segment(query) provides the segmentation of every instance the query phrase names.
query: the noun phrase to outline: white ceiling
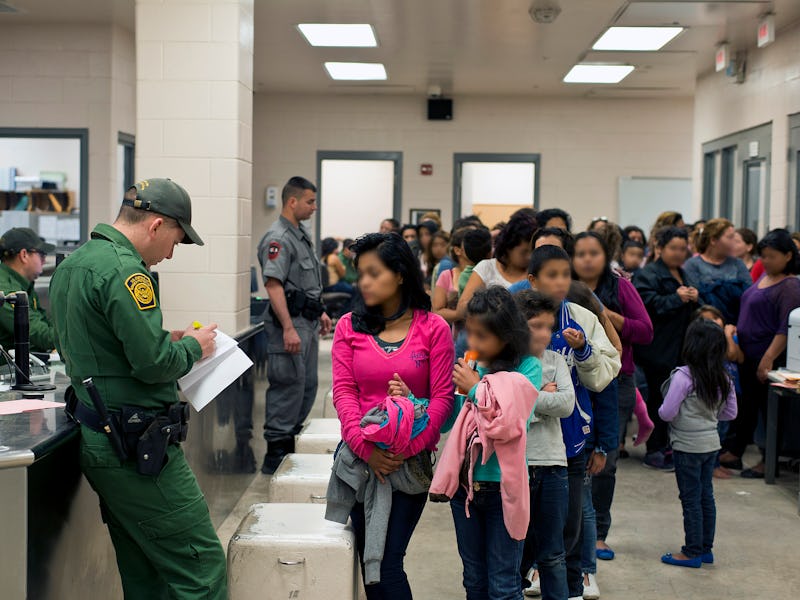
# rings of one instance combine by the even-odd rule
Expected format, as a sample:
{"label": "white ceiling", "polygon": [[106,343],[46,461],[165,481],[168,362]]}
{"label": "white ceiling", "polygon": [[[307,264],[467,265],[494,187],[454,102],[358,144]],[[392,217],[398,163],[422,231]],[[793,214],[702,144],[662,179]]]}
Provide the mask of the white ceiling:
{"label": "white ceiling", "polygon": [[[283,0],[256,2],[255,77],[257,91],[426,94],[429,85],[440,85],[446,94],[669,96],[692,95],[697,74],[713,69],[715,45],[723,39],[742,47],[754,47],[758,16],[771,9],[776,13],[778,30],[800,20],[800,0],[727,0],[714,2],[638,0],[558,0],[562,10],[554,24],[535,24],[527,14],[531,0]],[[593,43],[609,25],[670,25],[676,23],[690,28],[658,53],[606,53],[589,51]],[[355,49],[310,47],[293,26],[302,22],[365,22],[375,25],[380,47]],[[624,62],[638,68],[620,84],[613,86],[563,84],[561,79],[577,61]],[[390,78],[384,83],[332,82],[321,66],[326,60],[384,62]]]}
{"label": "white ceiling", "polygon": [[[426,94],[430,85],[441,86],[444,94],[614,96],[691,96],[697,75],[712,70],[716,43],[726,40],[735,48],[754,48],[757,17],[770,10],[776,13],[777,32],[800,21],[800,0],[722,0],[714,2],[684,0],[255,0],[255,43],[254,78],[256,90],[307,93],[361,93]],[[134,0],[0,0],[21,9],[18,14],[0,14],[0,23],[114,23],[134,29]],[[591,52],[591,45],[611,24],[635,26],[679,24],[689,28],[659,53],[619,53]],[[302,22],[352,23],[365,22],[375,26],[379,48],[311,48],[294,26]],[[635,71],[618,85],[608,86],[564,84],[561,79],[577,61],[620,62],[637,66]],[[388,72],[388,81],[380,83],[333,82],[322,67],[325,61],[384,62]],[[535,24],[527,14],[531,3],[559,4],[562,12],[553,24]]]}

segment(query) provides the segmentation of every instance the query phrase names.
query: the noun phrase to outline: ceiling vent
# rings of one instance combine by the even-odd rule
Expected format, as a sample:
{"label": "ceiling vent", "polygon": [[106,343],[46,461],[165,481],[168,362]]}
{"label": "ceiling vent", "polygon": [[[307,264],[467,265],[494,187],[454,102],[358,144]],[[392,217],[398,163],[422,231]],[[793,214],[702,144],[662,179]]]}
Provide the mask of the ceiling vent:
{"label": "ceiling vent", "polygon": [[539,24],[550,24],[554,22],[562,10],[555,0],[537,0],[529,7],[529,14],[533,21]]}

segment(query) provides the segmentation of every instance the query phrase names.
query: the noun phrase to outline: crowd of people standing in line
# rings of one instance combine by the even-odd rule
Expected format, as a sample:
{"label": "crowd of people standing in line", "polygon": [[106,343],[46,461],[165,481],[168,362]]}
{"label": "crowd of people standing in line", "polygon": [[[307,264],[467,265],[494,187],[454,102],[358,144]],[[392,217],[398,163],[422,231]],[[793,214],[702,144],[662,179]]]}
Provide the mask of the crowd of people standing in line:
{"label": "crowd of people standing in line", "polygon": [[[687,226],[678,212],[663,212],[649,232],[635,226],[621,228],[604,217],[594,218],[585,231],[573,234],[572,217],[561,209],[523,209],[490,229],[474,215],[457,220],[450,232],[443,231],[436,215],[426,215],[417,227],[384,220],[377,233],[346,241],[340,253],[336,240],[323,240],[323,261],[330,275],[325,291],[349,292],[348,312],[337,321],[333,345],[333,400],[342,424],[343,442],[382,484],[400,472],[424,483],[432,501],[450,501],[468,599],[515,599],[535,595],[554,600],[598,599],[597,561],[614,559],[609,537],[618,460],[629,457],[628,443],[646,444],[645,467],[676,473],[686,536],[681,551],[662,555],[665,564],[696,568],[714,561],[715,512],[712,477],[730,478],[734,469],[747,478],[764,477],[764,461],[745,469],[741,459],[748,444],[761,442],[768,372],[785,364],[789,312],[800,305],[800,236],[778,228],[761,238],[721,217]],[[392,489],[379,581],[366,586],[369,599],[412,598],[402,559],[429,495]],[[379,406],[406,416],[411,437],[393,449],[364,440],[364,415]],[[362,560],[373,506],[356,503],[351,514]],[[430,457],[444,432],[450,432],[434,473]],[[638,429],[632,441],[627,434],[634,413]],[[417,421],[421,405],[427,418]]]}

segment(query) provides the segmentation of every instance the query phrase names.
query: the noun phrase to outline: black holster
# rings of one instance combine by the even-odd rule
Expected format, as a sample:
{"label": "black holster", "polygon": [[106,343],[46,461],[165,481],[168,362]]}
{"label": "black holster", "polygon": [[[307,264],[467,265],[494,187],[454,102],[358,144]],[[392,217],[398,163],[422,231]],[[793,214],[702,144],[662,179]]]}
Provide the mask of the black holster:
{"label": "black holster", "polygon": [[166,415],[160,415],[135,407],[123,406],[120,415],[122,429],[125,435],[125,441],[130,456],[136,456],[138,474],[148,476],[155,476],[159,475],[168,462],[167,449],[170,444],[177,444],[186,440],[188,429],[189,412],[187,403],[178,402],[170,406]]}
{"label": "black holster", "polygon": [[[285,294],[288,312],[291,317],[296,317],[301,316],[306,319],[312,321],[318,320],[325,311],[325,307],[322,302],[311,297],[299,290],[287,290]],[[270,304],[269,313],[276,327],[282,327]]]}

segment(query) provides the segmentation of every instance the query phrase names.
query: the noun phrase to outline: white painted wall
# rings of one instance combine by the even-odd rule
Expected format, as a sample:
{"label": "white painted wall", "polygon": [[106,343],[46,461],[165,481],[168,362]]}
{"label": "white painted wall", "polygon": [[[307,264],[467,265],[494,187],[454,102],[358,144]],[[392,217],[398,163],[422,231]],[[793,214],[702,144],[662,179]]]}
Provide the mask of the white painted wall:
{"label": "white painted wall", "polygon": [[322,176],[320,200],[321,237],[348,238],[354,239],[363,234],[376,231],[381,221],[392,214],[394,190],[394,161],[376,160],[323,160],[322,165]]}
{"label": "white painted wall", "polygon": [[[448,122],[430,122],[426,120],[425,99],[421,96],[298,95],[261,93],[254,96],[253,195],[262,199],[267,185],[281,186],[291,175],[316,176],[316,150],[403,151],[403,218],[412,207],[440,208],[446,227],[452,222],[453,154],[459,152],[541,153],[541,187],[542,207],[561,207],[573,213],[577,228],[583,228],[596,213],[616,218],[618,177],[625,176],[664,177],[690,177],[692,165],[692,99],[553,99],[514,97],[455,97],[455,120]],[[266,208],[263,202],[255,202],[252,211],[253,245],[250,258],[255,262],[255,245],[280,211]],[[419,165],[430,162],[434,168],[433,176],[420,176]]]}
{"label": "white painted wall", "polygon": [[0,127],[34,127],[89,128],[89,229],[98,221],[107,221],[115,215],[121,200],[116,191],[116,155],[117,131],[135,133],[135,52],[132,33],[118,26],[82,24],[45,24],[41,25],[0,25]]}
{"label": "white painted wall", "polygon": [[791,28],[778,32],[776,42],[762,49],[751,48],[748,52],[746,81],[742,84],[736,84],[721,73],[710,73],[698,79],[695,100],[693,155],[692,169],[693,177],[693,197],[695,206],[699,208],[702,202],[702,144],[765,123],[772,123],[771,177],[770,186],[770,228],[786,226],[789,217],[788,204],[788,183],[789,179],[787,154],[789,115],[800,112],[800,23]]}

